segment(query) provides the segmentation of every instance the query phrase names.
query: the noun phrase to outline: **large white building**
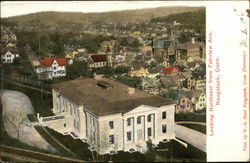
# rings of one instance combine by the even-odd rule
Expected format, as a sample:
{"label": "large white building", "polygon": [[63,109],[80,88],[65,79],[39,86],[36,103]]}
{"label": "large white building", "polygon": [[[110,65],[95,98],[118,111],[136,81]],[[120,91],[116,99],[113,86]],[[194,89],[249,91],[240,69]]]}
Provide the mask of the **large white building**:
{"label": "large white building", "polygon": [[56,116],[46,117],[38,117],[40,123],[53,129],[65,135],[69,134],[76,139],[80,139],[90,145],[90,149],[98,151],[100,154],[115,153],[118,151],[125,151],[132,152],[137,151],[144,152],[147,150],[146,141],[151,139],[153,144],[156,145],[162,141],[167,141],[175,138],[174,125],[174,119],[175,103],[165,98],[147,93],[127,86],[111,79],[99,76],[95,76],[95,78],[80,78],[70,81],[54,84],[52,89],[53,97],[53,112]]}

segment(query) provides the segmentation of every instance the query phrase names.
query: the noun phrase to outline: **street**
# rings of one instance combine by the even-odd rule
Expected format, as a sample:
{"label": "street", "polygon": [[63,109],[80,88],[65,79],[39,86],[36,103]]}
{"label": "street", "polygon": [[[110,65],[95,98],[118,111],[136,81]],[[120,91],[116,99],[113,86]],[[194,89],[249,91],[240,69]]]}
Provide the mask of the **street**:
{"label": "street", "polygon": [[203,151],[206,152],[206,135],[202,133],[189,128],[178,125],[175,125],[175,129],[176,137],[186,142]]}

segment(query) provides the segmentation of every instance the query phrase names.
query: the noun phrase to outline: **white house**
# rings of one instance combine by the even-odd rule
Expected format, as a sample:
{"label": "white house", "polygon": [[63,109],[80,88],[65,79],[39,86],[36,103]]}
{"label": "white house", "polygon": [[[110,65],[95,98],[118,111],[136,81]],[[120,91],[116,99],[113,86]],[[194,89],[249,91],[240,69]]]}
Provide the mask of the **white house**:
{"label": "white house", "polygon": [[195,111],[201,110],[205,108],[206,108],[206,96],[204,92],[200,91],[195,91],[193,94],[192,102],[195,110],[197,110]]}
{"label": "white house", "polygon": [[153,144],[157,145],[161,141],[167,141],[175,138],[174,125],[174,119],[175,103],[174,103],[168,99],[158,96],[149,94],[140,90],[135,89],[110,79],[98,76],[94,78],[80,78],[70,81],[54,84],[52,89],[53,99],[53,112],[56,116],[46,117],[38,117],[40,123],[66,135],[70,135],[75,139],[80,139],[90,145],[90,149],[96,151],[100,154],[115,153],[118,151],[124,151],[133,152],[137,151],[144,152],[147,150],[146,141],[151,139]]}
{"label": "white house", "polygon": [[65,65],[66,67],[67,62],[66,58],[59,58],[51,57],[53,58],[41,59],[39,61],[40,64],[37,66],[35,66],[37,74],[38,74],[39,78],[46,79],[51,79],[55,77],[59,77],[66,76],[66,70]]}
{"label": "white house", "polygon": [[14,49],[9,49],[11,50],[7,50],[1,51],[1,57],[2,63],[13,63],[14,59],[19,57],[18,50]]}
{"label": "white house", "polygon": [[89,62],[87,63],[89,63],[89,67],[94,68],[99,68],[107,66],[107,55],[105,54],[94,54],[96,55],[91,55],[90,58]]}
{"label": "white house", "polygon": [[197,77],[189,76],[187,80],[187,88],[191,90],[203,90],[206,84],[206,80],[200,77]]}

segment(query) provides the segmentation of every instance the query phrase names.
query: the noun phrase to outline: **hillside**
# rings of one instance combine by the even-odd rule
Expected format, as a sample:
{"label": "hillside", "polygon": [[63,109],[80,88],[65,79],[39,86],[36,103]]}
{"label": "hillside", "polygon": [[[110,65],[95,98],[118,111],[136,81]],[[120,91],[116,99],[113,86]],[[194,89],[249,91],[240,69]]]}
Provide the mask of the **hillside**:
{"label": "hillside", "polygon": [[130,10],[110,12],[98,13],[80,13],[58,12],[43,12],[25,15],[12,17],[8,18],[2,18],[1,21],[6,22],[18,24],[19,27],[38,26],[46,26],[44,27],[52,26],[56,26],[64,24],[74,24],[79,25],[100,23],[100,24],[113,22],[111,23],[117,24],[141,22],[149,21],[154,18],[166,16],[170,14],[174,14],[184,12],[195,11],[201,8],[199,7],[168,7],[164,8],[144,9],[134,10]]}
{"label": "hillside", "polygon": [[163,22],[171,24],[175,21],[176,21],[182,24],[205,24],[206,20],[205,13],[206,13],[205,8],[203,8],[196,11],[190,12],[185,12],[181,13],[173,14],[167,16],[155,18],[154,18],[150,21],[154,22]]}

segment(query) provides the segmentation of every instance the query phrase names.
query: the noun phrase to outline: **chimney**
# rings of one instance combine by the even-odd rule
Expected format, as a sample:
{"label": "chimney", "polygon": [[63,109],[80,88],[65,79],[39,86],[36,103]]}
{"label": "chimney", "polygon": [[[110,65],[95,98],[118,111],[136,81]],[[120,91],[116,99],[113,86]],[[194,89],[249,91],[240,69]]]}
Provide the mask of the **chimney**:
{"label": "chimney", "polygon": [[195,38],[192,38],[192,44],[195,44]]}
{"label": "chimney", "polygon": [[135,88],[133,88],[129,87],[127,91],[128,94],[131,95],[135,93]]}
{"label": "chimney", "polygon": [[95,72],[94,75],[94,79],[97,80],[101,80],[103,75],[97,75]]}

